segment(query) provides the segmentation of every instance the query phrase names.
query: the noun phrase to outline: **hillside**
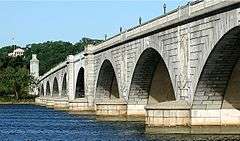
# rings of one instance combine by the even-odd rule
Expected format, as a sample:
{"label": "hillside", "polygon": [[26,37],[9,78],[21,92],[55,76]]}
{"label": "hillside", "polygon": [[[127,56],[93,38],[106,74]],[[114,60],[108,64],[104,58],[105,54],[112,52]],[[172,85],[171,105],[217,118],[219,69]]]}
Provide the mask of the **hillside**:
{"label": "hillside", "polygon": [[[37,54],[37,56],[40,62],[40,75],[44,74],[46,72],[59,63],[63,61],[67,58],[67,56],[72,54],[73,55],[78,53],[84,50],[84,46],[85,47],[89,44],[98,44],[103,41],[94,39],[87,38],[83,38],[78,42],[74,44],[73,44],[69,42],[59,41],[49,41],[42,43],[33,43],[26,46],[25,49],[24,57],[11,58],[7,57],[7,54],[13,51],[14,47],[14,46],[8,46],[0,48],[0,70],[3,66],[5,68],[8,66],[16,67],[16,66],[24,64],[25,65],[29,68],[29,63],[32,54]],[[15,49],[16,48],[20,48],[19,46],[15,46]],[[17,65],[16,63],[17,60]]]}

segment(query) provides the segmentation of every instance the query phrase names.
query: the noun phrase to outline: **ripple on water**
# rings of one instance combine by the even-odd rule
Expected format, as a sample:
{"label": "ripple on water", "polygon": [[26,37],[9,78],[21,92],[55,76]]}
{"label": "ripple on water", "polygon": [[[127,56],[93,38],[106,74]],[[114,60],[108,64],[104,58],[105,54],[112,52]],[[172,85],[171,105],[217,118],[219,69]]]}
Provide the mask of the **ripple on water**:
{"label": "ripple on water", "polygon": [[152,134],[145,132],[144,122],[117,121],[102,121],[96,120],[95,116],[78,116],[69,114],[65,112],[54,111],[53,109],[46,109],[48,108],[32,105],[0,105],[0,140],[43,140],[41,141],[50,140],[55,140],[53,141],[62,140],[67,140],[71,141],[76,140],[138,140],[202,140],[236,140],[240,139],[239,135],[199,135],[177,134],[166,135],[158,134]]}

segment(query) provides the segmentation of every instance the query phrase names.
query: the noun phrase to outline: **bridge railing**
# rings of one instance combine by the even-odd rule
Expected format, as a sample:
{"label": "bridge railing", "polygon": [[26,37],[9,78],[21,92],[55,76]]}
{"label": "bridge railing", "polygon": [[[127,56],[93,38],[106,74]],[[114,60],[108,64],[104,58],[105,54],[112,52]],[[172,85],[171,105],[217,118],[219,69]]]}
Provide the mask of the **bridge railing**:
{"label": "bridge railing", "polygon": [[93,52],[97,52],[106,48],[120,44],[122,44],[125,42],[138,38],[147,34],[151,34],[153,32],[157,30],[166,28],[167,27],[181,22],[194,17],[219,9],[240,2],[237,0],[196,0],[198,1],[189,2],[187,5],[181,6],[176,9],[169,12],[164,15],[155,18],[140,25],[133,27],[114,36],[109,38],[105,41],[94,48]]}

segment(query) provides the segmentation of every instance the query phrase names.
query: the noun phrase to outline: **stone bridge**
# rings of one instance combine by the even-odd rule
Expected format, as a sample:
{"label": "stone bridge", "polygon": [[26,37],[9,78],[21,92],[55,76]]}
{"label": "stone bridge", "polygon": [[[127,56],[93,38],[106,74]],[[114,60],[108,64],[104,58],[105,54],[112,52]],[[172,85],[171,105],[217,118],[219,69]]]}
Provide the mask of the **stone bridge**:
{"label": "stone bridge", "polygon": [[[240,125],[240,119],[240,19],[240,0],[199,0],[178,8],[164,15],[130,29],[126,30],[96,46],[90,45],[81,53],[76,55],[69,55],[65,62],[61,63],[42,76],[38,77],[39,82],[37,91],[35,91],[39,96],[36,100],[37,103],[51,107],[58,108],[63,108],[73,111],[84,111],[88,110],[95,111],[97,115],[142,115],[146,117],[145,123],[150,126],[200,125]],[[33,75],[38,73],[37,66],[37,62],[36,58],[31,61],[32,71]]]}

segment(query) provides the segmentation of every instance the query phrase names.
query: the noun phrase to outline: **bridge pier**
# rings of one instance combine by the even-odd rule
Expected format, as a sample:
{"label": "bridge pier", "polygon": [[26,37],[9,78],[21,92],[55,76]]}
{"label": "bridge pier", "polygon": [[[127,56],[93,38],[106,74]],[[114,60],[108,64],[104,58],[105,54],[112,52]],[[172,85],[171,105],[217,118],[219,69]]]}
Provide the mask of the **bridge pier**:
{"label": "bridge pier", "polygon": [[54,109],[61,110],[68,110],[69,109],[69,105],[68,98],[66,97],[58,97],[60,98],[55,98],[54,101]]}
{"label": "bridge pier", "polygon": [[91,105],[90,107],[86,98],[78,98],[74,100],[70,100],[69,103],[69,111],[74,112],[80,112],[93,111],[94,109]]}
{"label": "bridge pier", "polygon": [[191,125],[194,126],[202,125],[209,126],[227,126],[236,125],[240,125],[240,111],[236,109],[220,109],[204,110],[200,110],[202,109],[197,110],[193,109],[195,110],[191,110]]}
{"label": "bridge pier", "polygon": [[35,98],[35,103],[38,105],[45,106],[46,104],[46,98],[44,97],[39,97]]}
{"label": "bridge pier", "polygon": [[73,100],[75,99],[75,95],[74,86],[75,85],[74,80],[75,77],[74,72],[74,57],[73,55],[69,55],[67,59],[68,65],[67,63],[68,75],[68,81],[67,90],[68,88],[67,94],[69,98],[69,100]]}
{"label": "bridge pier", "polygon": [[146,105],[131,104],[128,104],[127,107],[127,115],[131,115],[136,116],[134,115],[139,116],[145,116],[146,112],[145,107]]}
{"label": "bridge pier", "polygon": [[97,102],[96,105],[96,115],[103,116],[126,116],[127,114],[127,103],[122,100],[109,100],[111,101],[104,100],[106,101]]}
{"label": "bridge pier", "polygon": [[185,101],[172,101],[168,102],[164,102],[156,104],[148,105],[145,107],[146,111],[146,117],[145,122],[147,126],[170,126],[186,126],[190,125],[190,105]]}
{"label": "bridge pier", "polygon": [[47,98],[46,99],[46,107],[50,108],[54,108],[54,98],[50,97],[49,97]]}

